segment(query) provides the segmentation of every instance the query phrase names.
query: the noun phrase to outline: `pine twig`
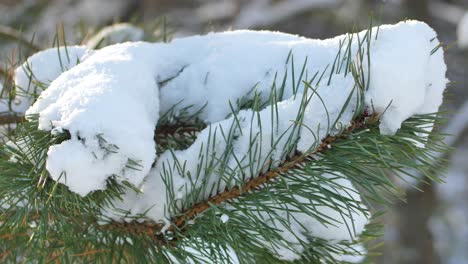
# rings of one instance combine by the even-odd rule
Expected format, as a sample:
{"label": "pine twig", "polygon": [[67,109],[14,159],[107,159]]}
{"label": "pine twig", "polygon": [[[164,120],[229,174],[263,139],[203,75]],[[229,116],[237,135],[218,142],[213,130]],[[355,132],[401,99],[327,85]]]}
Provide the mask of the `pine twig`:
{"label": "pine twig", "polygon": [[3,67],[0,66],[0,75],[2,75],[4,77],[9,78],[10,76],[10,74],[8,70],[3,68]]}
{"label": "pine twig", "polygon": [[[361,129],[378,121],[379,115],[375,114],[369,115],[364,114],[358,118],[338,136],[334,136],[330,135],[323,139],[321,143],[314,152],[303,154],[297,154],[284,162],[276,168],[258,176],[250,179],[243,187],[235,186],[231,190],[226,190],[215,195],[206,200],[194,205],[172,221],[172,225],[165,230],[172,231],[183,228],[186,223],[190,220],[201,214],[213,205],[217,205],[234,199],[242,196],[253,190],[260,188],[271,180],[295,168],[308,160],[314,155],[324,152],[329,149],[329,146],[337,141],[345,139],[347,135],[358,129]],[[151,237],[158,236],[165,225],[148,221],[142,223],[134,222],[122,223],[116,222],[103,226],[107,229],[119,230],[132,233],[139,234],[143,233]],[[163,242],[163,238],[158,242]]]}
{"label": "pine twig", "polygon": [[[297,166],[311,158],[314,155],[322,152],[328,149],[328,146],[340,139],[345,138],[347,134],[357,129],[364,127],[366,123],[365,118],[361,117],[355,121],[338,136],[334,136],[330,135],[325,138],[315,151],[305,154],[298,154],[287,160],[281,165],[276,168],[249,180],[242,188],[238,186],[233,187],[231,190],[226,190],[202,202],[195,205],[184,213],[174,221],[175,226],[171,226],[168,230],[174,229],[175,227],[183,227],[188,220],[192,219],[207,209],[212,205],[216,205],[234,199],[260,187],[272,179],[277,177],[286,172],[297,167]],[[372,122],[375,119],[371,118]]]}
{"label": "pine twig", "polygon": [[4,125],[8,124],[17,123],[25,122],[26,120],[24,116],[20,116],[13,114],[7,114],[5,115],[0,115],[0,125]]}

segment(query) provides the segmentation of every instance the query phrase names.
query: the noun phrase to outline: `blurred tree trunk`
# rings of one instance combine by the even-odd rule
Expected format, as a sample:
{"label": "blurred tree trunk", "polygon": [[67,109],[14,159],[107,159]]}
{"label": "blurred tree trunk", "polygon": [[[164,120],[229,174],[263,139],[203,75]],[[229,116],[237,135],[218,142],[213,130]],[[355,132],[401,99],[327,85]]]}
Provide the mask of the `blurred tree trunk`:
{"label": "blurred tree trunk", "polygon": [[434,249],[432,235],[428,225],[428,222],[433,214],[437,201],[436,194],[432,185],[422,185],[422,191],[412,190],[407,193],[407,203],[400,204],[396,209],[396,211],[399,215],[400,219],[399,228],[399,237],[400,247],[402,250],[399,263],[406,264],[422,263],[427,264],[437,264],[441,262]]}

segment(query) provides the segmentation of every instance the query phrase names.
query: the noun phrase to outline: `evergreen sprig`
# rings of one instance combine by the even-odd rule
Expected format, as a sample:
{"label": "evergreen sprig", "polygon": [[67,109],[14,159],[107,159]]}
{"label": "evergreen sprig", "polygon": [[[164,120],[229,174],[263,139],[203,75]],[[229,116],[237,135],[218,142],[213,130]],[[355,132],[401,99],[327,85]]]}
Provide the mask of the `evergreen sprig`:
{"label": "evergreen sprig", "polygon": [[[443,141],[444,135],[424,129],[443,121],[438,113],[414,116],[403,123],[397,134],[392,136],[381,135],[378,128],[380,114],[364,107],[364,93],[368,89],[370,74],[362,64],[365,60],[370,65],[370,46],[373,34],[369,29],[362,40],[357,34],[350,34],[342,43],[333,64],[309,77],[304,70],[309,62],[305,59],[299,76],[295,76],[293,51],[284,64],[291,67],[282,78],[275,78],[268,96],[258,93],[255,87],[237,102],[231,102],[231,126],[227,131],[218,126],[201,122],[198,118],[204,107],[195,112],[170,110],[162,115],[154,133],[159,152],[188,148],[196,139],[199,132],[205,128],[210,135],[197,158],[200,165],[198,173],[188,188],[191,192],[182,201],[175,198],[171,174],[176,172],[184,176],[184,161],[175,159],[162,173],[169,200],[170,223],[154,222],[143,215],[133,216],[134,221],[119,223],[102,215],[102,208],[109,208],[130,189],[139,190],[126,182],[119,184],[114,177],[109,179],[106,190],[93,192],[84,198],[74,193],[65,186],[51,179],[45,167],[48,148],[70,138],[66,131],[54,133],[38,130],[37,116],[28,117],[28,122],[20,123],[8,143],[0,148],[0,230],[0,261],[5,262],[97,262],[164,263],[178,261],[182,263],[204,263],[208,260],[213,263],[228,263],[233,261],[227,252],[234,251],[241,263],[282,263],[274,250],[284,247],[294,250],[296,246],[281,236],[279,225],[287,227],[295,221],[293,213],[302,213],[316,219],[320,224],[331,226],[340,221],[322,213],[320,207],[331,207],[345,218],[350,218],[356,212],[370,216],[369,206],[375,218],[379,215],[378,208],[389,205],[396,197],[402,198],[402,192],[392,180],[393,175],[406,179],[421,173],[436,182],[438,169],[433,154],[448,150]],[[328,110],[317,89],[317,85],[329,84],[336,74],[352,74],[356,84],[336,120],[327,119],[327,135],[319,135],[316,128],[307,127],[302,123],[306,108],[312,97],[316,95]],[[262,141],[262,125],[259,116],[260,111],[270,111],[272,130],[286,120],[278,120],[278,103],[283,100],[284,90],[288,81],[292,84],[294,96],[302,96],[297,116],[285,133],[270,142],[271,146],[278,146],[281,139],[287,139],[280,164],[273,164],[267,159],[259,159],[262,155],[258,146]],[[356,241],[327,241],[316,237],[296,235],[305,252],[296,252],[303,257],[296,263],[334,263],[339,255],[359,255],[352,245],[372,239],[380,234],[379,224],[371,223]],[[236,157],[232,149],[237,137],[244,133],[250,135],[249,151],[245,157]],[[242,109],[252,109],[251,126],[258,125],[261,131],[257,133],[240,128],[238,114]],[[316,139],[307,152],[296,152],[300,131],[310,131]],[[355,193],[354,189],[338,184],[333,180],[346,177],[358,189],[362,202],[336,192]],[[262,172],[244,181],[234,181],[236,172],[245,168]],[[213,154],[208,151],[220,136],[228,146],[223,153]],[[339,123],[340,116],[353,105],[354,120],[348,125]],[[209,184],[205,177],[213,172],[218,176],[218,180]],[[352,53],[352,41],[358,38],[357,58]],[[238,159],[238,167],[230,168],[227,162],[229,158]],[[356,229],[350,224],[346,229],[352,238]],[[248,160],[247,167],[242,167],[240,160]],[[121,211],[122,216],[130,217],[129,212]],[[225,189],[219,189],[224,183],[229,183]]]}

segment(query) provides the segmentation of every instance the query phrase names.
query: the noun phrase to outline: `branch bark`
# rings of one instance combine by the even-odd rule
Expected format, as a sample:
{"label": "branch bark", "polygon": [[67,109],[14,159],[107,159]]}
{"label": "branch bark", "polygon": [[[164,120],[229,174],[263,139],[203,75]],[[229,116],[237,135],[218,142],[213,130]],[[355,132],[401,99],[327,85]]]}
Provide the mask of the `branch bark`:
{"label": "branch bark", "polygon": [[0,66],[0,75],[2,75],[4,77],[9,78],[10,76],[10,75],[9,71]]}
{"label": "branch bark", "polygon": [[[310,153],[303,154],[299,153],[285,161],[278,167],[247,181],[244,186],[236,186],[229,190],[226,190],[204,201],[199,202],[184,212],[178,217],[173,220],[171,225],[165,230],[172,231],[179,229],[183,229],[187,222],[209,209],[212,205],[216,205],[227,202],[236,198],[246,195],[251,191],[260,189],[271,180],[297,167],[303,163],[309,161],[313,155],[327,151],[330,145],[338,141],[345,139],[351,132],[364,128],[368,125],[377,122],[379,117],[377,114],[369,115],[364,114],[358,118],[338,136],[328,136],[323,140],[316,150]],[[104,226],[104,228],[117,229],[132,233],[142,233],[154,237],[159,236],[164,225],[148,221],[142,222],[138,222],[120,223],[114,222]],[[165,242],[161,238],[158,242]]]}
{"label": "branch bark", "polygon": [[6,114],[8,115],[0,115],[0,125],[11,124],[16,123],[20,123],[26,121],[25,117],[23,116],[16,115],[10,114]]}

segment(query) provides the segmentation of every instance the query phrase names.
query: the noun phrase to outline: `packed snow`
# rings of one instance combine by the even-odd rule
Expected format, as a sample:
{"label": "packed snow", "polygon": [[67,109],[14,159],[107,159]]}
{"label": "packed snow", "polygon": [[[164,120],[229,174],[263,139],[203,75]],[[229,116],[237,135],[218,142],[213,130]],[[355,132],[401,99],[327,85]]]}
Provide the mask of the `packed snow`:
{"label": "packed snow", "polygon": [[[141,189],[139,193],[129,190],[122,201],[115,201],[115,207],[129,211],[129,217],[145,213],[150,220],[168,222],[174,213],[172,204],[182,204],[192,192],[206,184],[207,188],[201,191],[198,198],[202,200],[228,187],[240,184],[266,170],[277,166],[295,151],[305,152],[313,151],[325,136],[338,133],[352,121],[358,98],[358,87],[352,75],[333,67],[334,74],[329,75],[337,53],[346,54],[346,43],[350,40],[350,59],[362,64],[364,74],[363,79],[369,81],[364,96],[367,109],[382,114],[380,128],[381,134],[395,134],[402,122],[415,114],[433,113],[438,110],[447,81],[442,49],[432,52],[439,44],[436,33],[423,22],[407,21],[392,25],[381,26],[372,30],[370,49],[370,66],[365,57],[362,62],[357,59],[358,39],[363,40],[367,32],[352,35],[348,34],[325,40],[316,40],[277,32],[241,30],[177,39],[168,44],[139,42],[112,45],[90,53],[85,48],[73,58],[80,58],[78,65],[72,64],[62,74],[57,68],[50,74],[42,67],[33,70],[34,75],[52,82],[25,114],[39,114],[39,129],[54,131],[67,130],[72,138],[49,148],[46,166],[52,178],[66,185],[73,191],[84,196],[93,191],[105,189],[107,180],[111,178],[131,183]],[[200,132],[194,143],[185,150],[165,151],[156,158],[154,131],[160,115],[172,110],[175,118],[190,113],[211,126]],[[354,239],[363,231],[368,216],[359,211],[342,218],[331,206],[319,209],[337,221],[334,226],[321,226],[314,218],[304,215],[288,229],[303,232],[334,241]],[[242,107],[257,95],[261,102],[268,102],[272,91],[278,95],[283,76],[287,76],[282,96],[277,105],[267,106],[257,112]],[[359,201],[359,196],[344,175],[338,182],[349,191],[336,193]],[[30,60],[56,61],[57,57],[51,50],[33,56]],[[322,72],[325,76],[321,82],[315,80],[310,87],[300,82]],[[282,259],[294,259],[300,256],[285,249],[276,251]],[[104,213],[115,220],[127,220],[123,216],[107,207]],[[205,159],[222,160],[209,169],[200,162],[201,156]],[[351,221],[355,227],[355,234],[350,236],[346,227]],[[284,235],[284,240],[299,239],[288,230]],[[291,144],[289,140],[297,140],[296,149],[285,149]],[[17,85],[25,86],[24,78],[18,78]],[[297,117],[302,110],[305,115]],[[172,190],[166,186],[170,181]]]}
{"label": "packed snow", "polygon": [[229,216],[225,214],[221,215],[220,218],[221,222],[225,223],[229,221]]}
{"label": "packed snow", "polygon": [[66,130],[71,134],[71,139],[49,148],[46,167],[53,179],[66,184],[73,191],[83,196],[94,190],[105,189],[107,178],[112,177],[119,181],[127,181],[138,186],[147,174],[156,156],[153,137],[159,114],[158,104],[158,88],[152,73],[157,70],[152,62],[153,58],[146,55],[152,44],[144,43],[115,45],[100,50],[70,70],[65,72],[52,82],[26,114],[39,114],[39,130]]}
{"label": "packed snow", "polygon": [[[325,240],[330,244],[346,241],[351,242],[358,239],[368,221],[368,215],[364,213],[367,209],[361,204],[361,200],[358,191],[354,189],[350,181],[345,178],[342,174],[336,172],[333,174],[322,174],[321,177],[330,181],[326,184],[321,186],[341,198],[334,198],[330,199],[329,206],[317,205],[314,209],[322,215],[330,224],[325,224],[305,213],[297,212],[302,210],[294,206],[285,205],[283,209],[278,210],[277,216],[273,216],[268,212],[253,209],[251,213],[255,214],[259,214],[261,219],[272,227],[277,229],[282,237],[289,244],[283,245],[277,245],[275,249],[270,249],[277,252],[279,258],[285,260],[291,261],[301,258],[301,253],[308,249],[303,245],[309,245],[308,237],[320,238]],[[349,208],[339,199],[350,199],[355,200],[359,209],[353,208]],[[309,205],[315,203],[298,195],[293,195],[296,200],[303,204]],[[284,219],[291,219],[283,223]],[[338,208],[344,212],[337,211]]]}
{"label": "packed snow", "polygon": [[20,66],[15,71],[15,79],[14,79],[17,91],[17,96],[9,109],[8,99],[0,99],[0,112],[7,112],[12,111],[19,115],[23,115],[30,106],[36,96],[40,94],[44,88],[48,87],[51,82],[55,79],[63,72],[73,67],[87,56],[90,51],[85,46],[71,46],[67,47],[53,48],[36,53],[29,58]]}
{"label": "packed snow", "polygon": [[[175,106],[175,110],[193,106],[190,110],[194,113],[205,106],[200,118],[207,122],[215,122],[223,119],[232,111],[226,102],[231,101],[233,104],[244,97],[255,87],[255,91],[264,98],[268,98],[271,86],[277,75],[280,80],[290,66],[285,63],[291,50],[295,60],[294,75],[299,77],[306,57],[310,60],[306,69],[306,76],[312,76],[317,72],[322,73],[327,66],[332,64],[340,45],[340,41],[346,41],[349,36],[345,35],[325,40],[313,40],[281,33],[246,31],[234,31],[218,34],[212,34],[202,37],[195,37],[176,40],[171,44],[178,49],[184,51],[194,49],[199,53],[193,57],[203,56],[201,60],[195,58],[194,62],[185,64],[180,70],[179,74],[161,88],[161,108],[163,112]],[[413,21],[409,21],[392,26],[380,26],[378,40],[374,41],[371,48],[371,66],[370,85],[365,97],[368,106],[372,106],[379,113],[385,112],[382,118],[381,127],[382,133],[393,134],[397,131],[403,121],[414,114],[436,112],[442,101],[442,94],[446,84],[445,74],[446,68],[443,58],[443,51],[438,51],[430,57],[430,52],[440,43],[435,39],[436,33],[425,24]],[[293,88],[290,81],[285,89],[285,99],[292,95]],[[357,49],[357,37],[353,38],[353,55]],[[237,65],[256,65],[247,71]],[[364,38],[365,32],[360,32],[360,39]],[[412,42],[406,41],[411,36]],[[374,36],[378,30],[374,28]],[[237,78],[240,74],[244,78]]]}
{"label": "packed snow", "polygon": [[[351,121],[354,104],[350,103],[346,109],[345,113],[340,116],[340,112],[348,97],[356,97],[352,75],[345,76],[337,76],[330,86],[321,86],[316,90],[321,96],[316,96],[312,93],[308,96],[298,95],[277,104],[278,116],[273,118],[271,113],[275,111],[270,105],[258,113],[251,110],[242,110],[238,114],[220,122],[211,124],[210,128],[202,130],[195,141],[187,150],[167,150],[160,155],[141,189],[141,194],[130,192],[121,205],[119,201],[117,207],[131,211],[131,215],[137,215],[145,213],[147,217],[156,220],[164,219],[166,215],[171,215],[170,208],[166,206],[172,200],[183,200],[192,193],[195,189],[207,186],[202,196],[207,197],[215,194],[220,190],[237,185],[265,171],[269,162],[276,166],[286,159],[294,150],[286,150],[287,143],[300,137],[297,150],[307,152],[317,144],[319,139],[324,137],[329,133],[338,133],[337,129],[330,130],[327,126],[328,118],[346,124]],[[305,107],[305,117],[302,121],[303,126],[316,129],[312,131],[305,129],[299,130],[295,121],[299,112],[304,100],[310,101]],[[329,101],[334,100],[336,106],[329,106],[326,111],[320,100]],[[219,161],[227,156],[228,159],[225,164],[219,162],[212,167],[208,166],[210,160]],[[167,195],[165,182],[171,182],[173,197]],[[250,151],[252,144],[257,150],[255,154]],[[337,94],[332,92],[342,88],[342,93]],[[217,175],[224,171],[223,179]],[[183,169],[179,169],[178,163],[183,164]],[[282,122],[275,122],[276,118]]]}

